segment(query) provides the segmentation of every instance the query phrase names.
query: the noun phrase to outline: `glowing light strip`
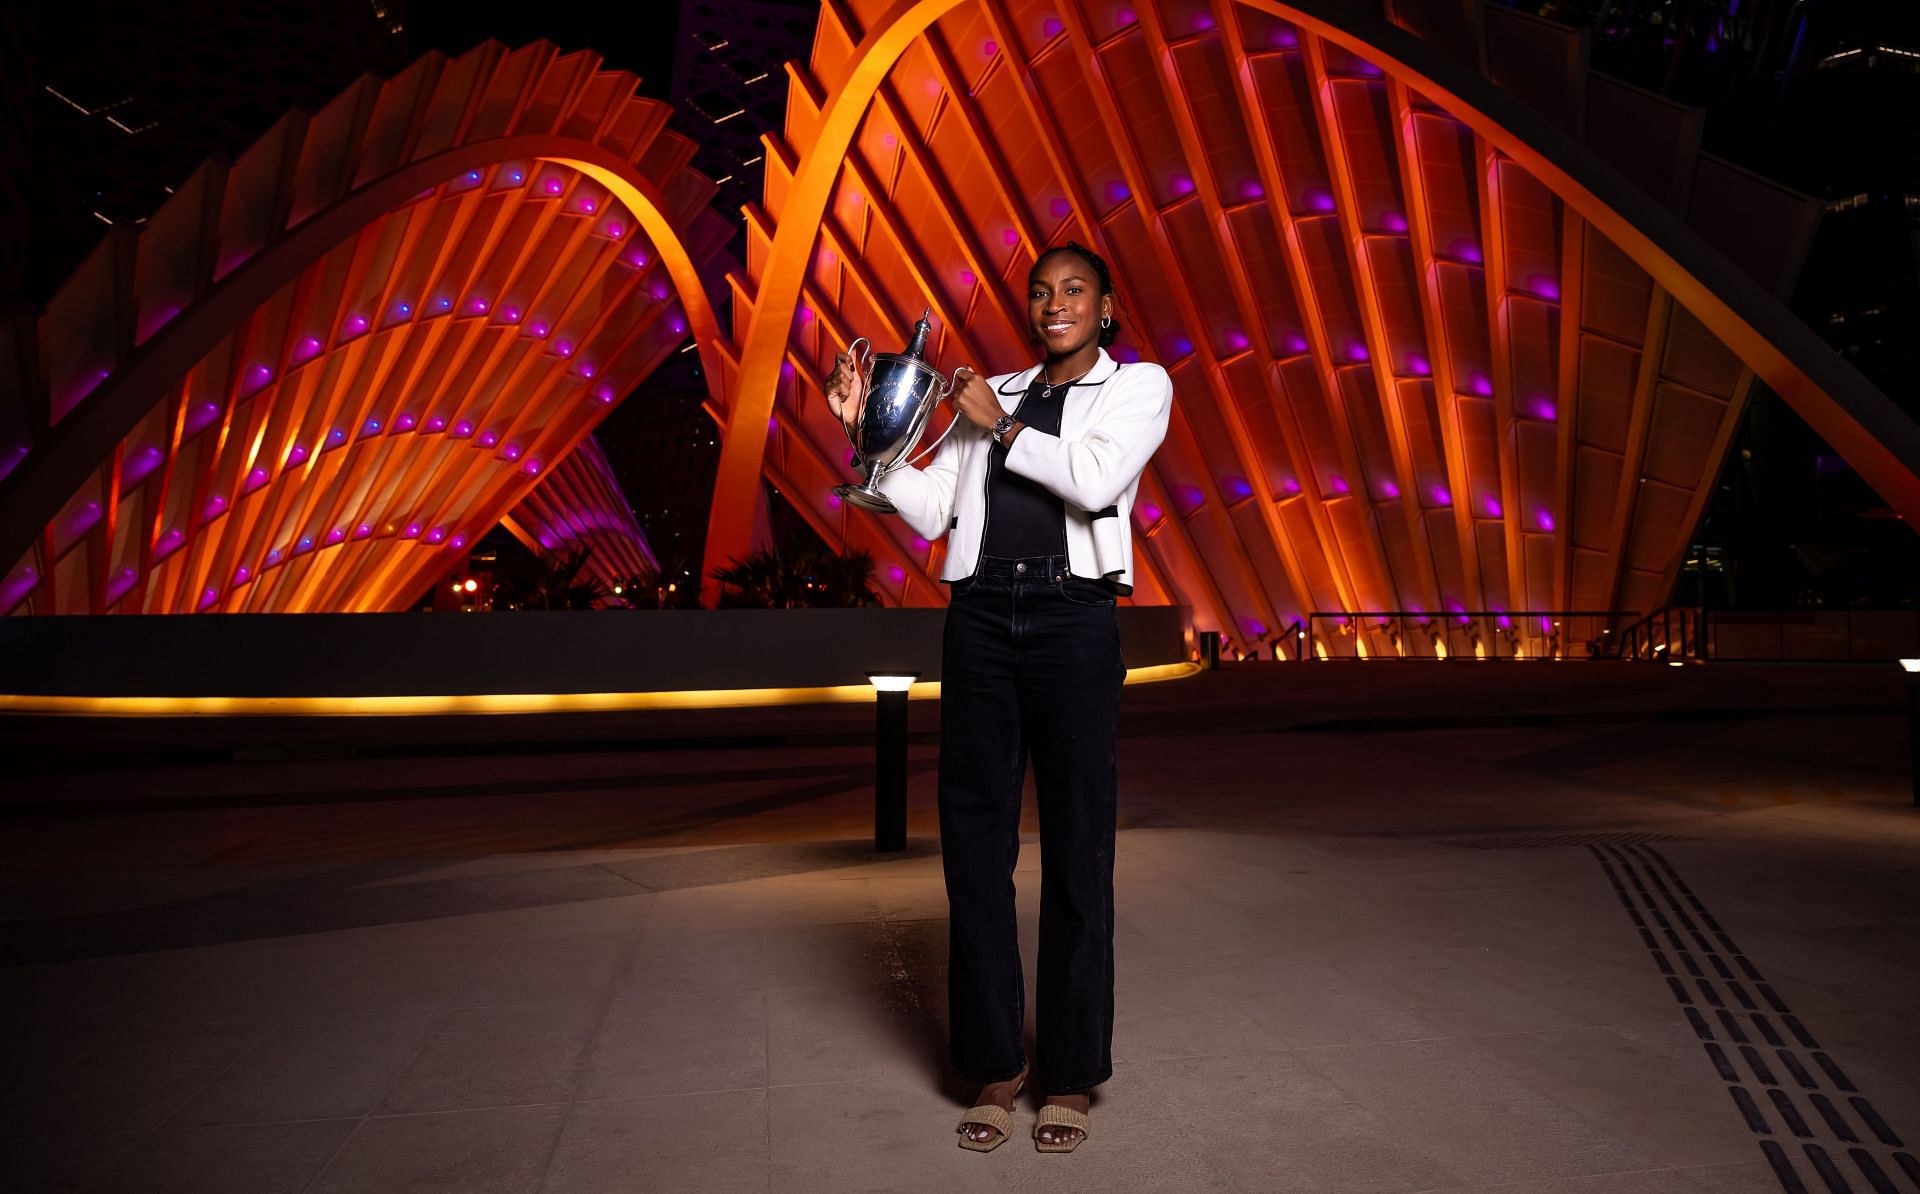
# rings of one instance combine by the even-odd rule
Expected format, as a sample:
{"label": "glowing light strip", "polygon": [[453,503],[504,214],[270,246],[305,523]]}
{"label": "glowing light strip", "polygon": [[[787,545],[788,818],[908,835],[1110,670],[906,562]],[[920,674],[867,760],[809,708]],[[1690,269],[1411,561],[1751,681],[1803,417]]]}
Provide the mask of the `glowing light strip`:
{"label": "glowing light strip", "polygon": [[[0,715],[127,718],[132,717],[378,717],[616,712],[664,709],[712,709],[874,701],[876,692],[870,683],[838,686],[667,691],[661,692],[458,694],[389,696],[263,697],[67,696],[0,694]],[[1201,671],[1198,663],[1181,662],[1128,669],[1124,682],[1130,685],[1181,679]],[[911,700],[938,699],[941,687],[938,681],[913,683],[908,695]]]}

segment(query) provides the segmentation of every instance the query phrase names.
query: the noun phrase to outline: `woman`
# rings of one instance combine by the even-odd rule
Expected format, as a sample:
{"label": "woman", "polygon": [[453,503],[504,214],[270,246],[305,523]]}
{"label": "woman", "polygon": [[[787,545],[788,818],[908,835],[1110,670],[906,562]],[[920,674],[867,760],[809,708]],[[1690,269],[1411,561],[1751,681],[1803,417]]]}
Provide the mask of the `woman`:
{"label": "woman", "polygon": [[[938,814],[950,915],[949,997],[952,1054],[956,1067],[983,1090],[958,1127],[961,1147],[988,1152],[1008,1138],[1013,1101],[1027,1077],[1014,881],[1022,785],[1029,755],[1034,763],[1042,858],[1035,1057],[1049,1093],[1034,1134],[1040,1152],[1071,1152],[1088,1133],[1089,1091],[1111,1075],[1117,714],[1123,675],[1114,599],[1131,591],[1130,511],[1140,474],[1165,435],[1171,403],[1170,378],[1157,364],[1117,364],[1103,349],[1117,337],[1110,272],[1101,257],[1072,242],[1043,253],[1029,273],[1026,315],[1044,361],[1021,372],[985,379],[963,368],[954,400],[959,425],[923,469],[898,469],[879,484],[910,526],[926,539],[950,536],[942,578],[952,585],[943,648]],[[830,407],[850,427],[857,424],[862,396],[850,361],[842,353],[825,386]]]}

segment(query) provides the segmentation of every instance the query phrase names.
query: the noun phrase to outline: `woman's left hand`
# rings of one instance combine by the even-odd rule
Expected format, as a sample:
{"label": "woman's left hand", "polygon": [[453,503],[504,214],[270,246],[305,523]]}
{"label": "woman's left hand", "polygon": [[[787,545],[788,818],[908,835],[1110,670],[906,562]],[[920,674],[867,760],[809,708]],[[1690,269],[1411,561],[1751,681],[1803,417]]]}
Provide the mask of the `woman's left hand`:
{"label": "woman's left hand", "polygon": [[958,385],[953,398],[958,415],[984,429],[991,429],[995,422],[1006,412],[985,379],[968,368],[963,367],[957,371]]}

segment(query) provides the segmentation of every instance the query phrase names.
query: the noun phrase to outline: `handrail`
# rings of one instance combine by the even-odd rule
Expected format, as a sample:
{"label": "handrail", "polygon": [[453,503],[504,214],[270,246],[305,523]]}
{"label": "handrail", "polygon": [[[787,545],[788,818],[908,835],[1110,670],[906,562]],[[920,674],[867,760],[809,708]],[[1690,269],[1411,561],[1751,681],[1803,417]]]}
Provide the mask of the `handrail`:
{"label": "handrail", "polygon": [[[1360,611],[1316,611],[1307,615],[1303,648],[1296,657],[1357,660],[1387,658],[1564,660],[1613,657],[1614,624],[1639,617],[1636,610],[1378,610]],[[1335,623],[1331,633],[1319,627],[1322,622]]]}
{"label": "handrail", "polygon": [[1619,657],[1623,659],[1657,662],[1673,662],[1688,659],[1704,662],[1710,657],[1706,608],[1693,606],[1663,606],[1628,626],[1620,636]]}

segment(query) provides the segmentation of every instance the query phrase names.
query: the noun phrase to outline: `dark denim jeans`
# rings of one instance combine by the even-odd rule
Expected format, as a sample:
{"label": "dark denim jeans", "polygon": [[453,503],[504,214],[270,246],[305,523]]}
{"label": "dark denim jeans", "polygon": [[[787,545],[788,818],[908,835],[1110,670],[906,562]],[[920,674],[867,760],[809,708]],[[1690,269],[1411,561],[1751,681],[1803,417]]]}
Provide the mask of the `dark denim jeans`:
{"label": "dark denim jeans", "polygon": [[1037,1067],[1049,1093],[1081,1093],[1111,1077],[1117,721],[1123,673],[1114,597],[1103,584],[1070,575],[1063,556],[1016,560],[983,559],[973,577],[954,584],[944,631],[938,800],[944,871],[950,907],[949,997],[952,1055],[960,1073],[980,1083],[1009,1079],[1023,1068],[1024,992],[1016,922],[1014,874],[1023,781],[1029,755],[1035,768],[1042,866],[1036,993]]}

